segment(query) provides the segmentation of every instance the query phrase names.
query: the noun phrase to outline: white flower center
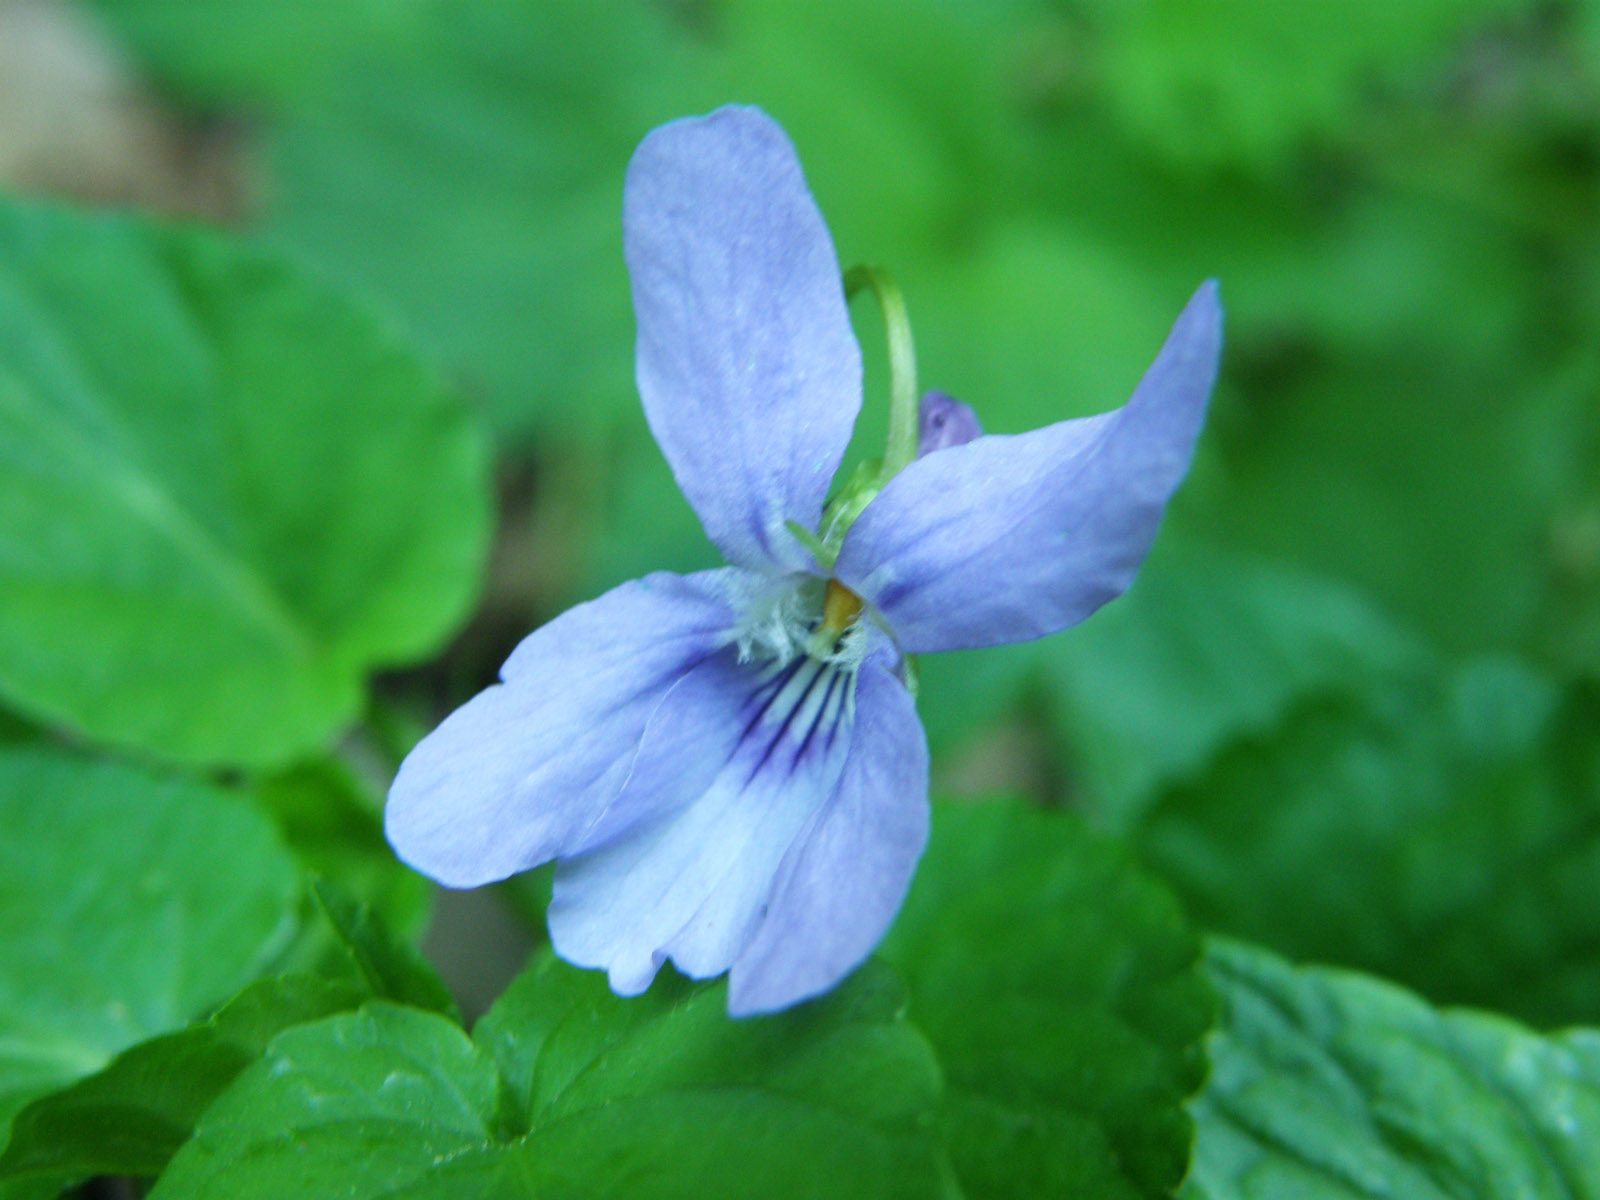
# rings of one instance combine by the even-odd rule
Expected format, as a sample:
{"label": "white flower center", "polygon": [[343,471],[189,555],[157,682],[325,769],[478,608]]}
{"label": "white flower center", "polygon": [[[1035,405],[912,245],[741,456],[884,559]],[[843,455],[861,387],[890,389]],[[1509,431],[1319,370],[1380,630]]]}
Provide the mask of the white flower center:
{"label": "white flower center", "polygon": [[835,665],[853,673],[866,655],[868,637],[865,611],[859,598],[835,580],[823,580],[809,576],[791,576],[758,593],[731,634],[741,662],[772,662],[781,667],[804,655],[822,664]]}

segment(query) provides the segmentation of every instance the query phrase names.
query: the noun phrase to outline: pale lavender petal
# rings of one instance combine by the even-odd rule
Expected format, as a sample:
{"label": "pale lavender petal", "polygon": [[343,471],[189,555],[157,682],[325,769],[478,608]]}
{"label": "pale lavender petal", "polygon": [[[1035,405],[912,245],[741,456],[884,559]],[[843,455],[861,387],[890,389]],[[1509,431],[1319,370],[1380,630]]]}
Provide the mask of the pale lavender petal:
{"label": "pale lavender petal", "polygon": [[849,529],[835,567],[839,579],[878,608],[907,652],[923,652],[998,644],[1042,636],[1079,621],[1128,587],[1154,536],[1164,505],[1187,469],[1216,370],[1222,332],[1216,283],[1207,282],[1191,299],[1128,403],[1113,412],[1071,420],[1016,436],[986,436],[914,461],[890,480]]}
{"label": "pale lavender petal", "polygon": [[980,436],[982,431],[977,416],[971,407],[941,391],[929,390],[922,396],[919,407],[919,431],[916,457],[920,458],[936,450],[964,444]]}
{"label": "pale lavender petal", "polygon": [[637,324],[637,381],[650,427],[710,538],[733,564],[807,570],[812,562],[785,526],[788,520],[815,529],[826,493],[847,444],[861,401],[861,357],[849,320],[835,251],[789,140],[779,127],[759,109],[729,106],[701,118],[676,120],[649,133],[628,166],[624,198],[624,240]]}
{"label": "pale lavender petal", "polygon": [[792,846],[781,867],[764,917],[752,941],[734,963],[730,976],[728,1009],[735,1016],[779,1010],[830,989],[873,950],[900,907],[928,835],[928,750],[912,698],[899,680],[881,666],[869,665],[859,674],[851,749],[834,796]]}
{"label": "pale lavender petal", "polygon": [[851,675],[806,658],[758,669],[729,653],[704,663],[676,686],[649,723],[632,776],[612,807],[618,818],[587,852],[559,861],[548,919],[553,946],[562,957],[580,966],[605,968],[613,990],[626,995],[643,991],[668,957],[690,977],[710,977],[727,970],[754,935],[784,856],[832,793],[847,754],[853,701]]}
{"label": "pale lavender petal", "polygon": [[728,568],[684,577],[662,572],[622,585],[593,601],[575,607],[537,630],[519,645],[502,669],[503,683],[490,687],[452,714],[407,755],[391,788],[385,813],[386,834],[401,859],[449,887],[475,887],[538,865],[576,845],[621,789],[649,717],[673,683],[717,650],[738,618],[738,606],[754,584],[746,572]]}

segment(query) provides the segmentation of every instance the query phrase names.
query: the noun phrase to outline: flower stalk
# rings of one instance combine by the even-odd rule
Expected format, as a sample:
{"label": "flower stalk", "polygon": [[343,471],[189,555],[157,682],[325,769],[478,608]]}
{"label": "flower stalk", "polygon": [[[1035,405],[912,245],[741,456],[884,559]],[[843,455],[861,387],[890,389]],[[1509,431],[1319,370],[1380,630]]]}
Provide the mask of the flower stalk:
{"label": "flower stalk", "polygon": [[918,398],[914,346],[908,312],[901,292],[885,268],[870,264],[859,264],[844,272],[843,283],[847,299],[851,299],[864,288],[870,287],[882,312],[887,338],[890,387],[890,409],[886,448],[879,467],[876,483],[880,487],[915,458],[918,438]]}

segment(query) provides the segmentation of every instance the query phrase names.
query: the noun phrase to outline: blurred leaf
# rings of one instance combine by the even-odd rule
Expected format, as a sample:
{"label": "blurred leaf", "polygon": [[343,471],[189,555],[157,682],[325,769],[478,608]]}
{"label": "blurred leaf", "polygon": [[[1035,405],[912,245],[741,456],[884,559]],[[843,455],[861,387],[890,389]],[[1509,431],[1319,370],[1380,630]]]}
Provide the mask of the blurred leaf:
{"label": "blurred leaf", "polygon": [[383,1003],[287,1033],[214,1105],[153,1193],[155,1200],[226,1194],[240,1199],[335,1190],[354,1200],[367,1196],[800,1197],[925,1197],[939,1194],[933,1162],[918,1125],[937,1095],[938,1072],[924,1042],[896,1016],[902,1001],[892,980],[879,970],[865,970],[833,996],[777,1017],[732,1022],[723,1012],[725,989],[663,980],[645,997],[623,1001],[607,992],[603,975],[576,971],[544,955],[508,991],[469,1040],[443,1018]]}
{"label": "blurred leaf", "polygon": [[1488,18],[1521,7],[1516,0],[1413,0],[1405,4],[1360,0],[1312,9],[1282,0],[1155,0],[1134,6],[1094,0],[1091,9],[1099,82],[1131,130],[1169,159],[1199,164],[1234,163],[1275,166],[1300,143],[1338,133],[1369,94],[1374,78],[1422,65],[1449,52],[1463,31]]}
{"label": "blurred leaf", "polygon": [[387,926],[406,936],[419,936],[428,921],[434,885],[399,862],[382,834],[382,800],[350,767],[338,759],[326,758],[299,765],[285,772],[252,782],[252,792],[263,808],[273,816],[293,852],[316,874],[325,876],[375,910]]}
{"label": "blurred leaf", "polygon": [[389,930],[372,910],[329,881],[314,880],[311,890],[316,902],[332,926],[340,942],[354,962],[360,977],[374,996],[441,1013],[459,1023],[460,1014],[446,986],[414,945]]}
{"label": "blurred leaf", "polygon": [[935,1045],[948,1082],[943,1124],[956,1172],[968,1197],[1169,1196],[1186,1171],[1193,1129],[1182,1102],[1199,1087],[1205,1070],[1200,1041],[1214,1015],[1214,1002],[1198,968],[1199,943],[1168,892],[1132,868],[1124,851],[1069,816],[1010,803],[957,804],[936,804],[932,841],[884,952],[906,975],[913,1019]]}
{"label": "blurred leaf", "polygon": [[688,77],[689,44],[655,8],[632,0],[605,7],[567,0],[524,6],[470,0],[438,8],[416,53],[368,56],[351,64],[325,102],[286,121],[277,140],[278,199],[270,219],[273,232],[395,300],[460,371],[501,430],[522,441],[533,427],[588,434],[635,408],[632,320],[621,248],[620,213],[623,170],[635,144],[650,127],[683,112],[669,97]]}
{"label": "blurred leaf", "polygon": [[1260,950],[1219,940],[1211,944],[1207,965],[1223,996],[1223,1025],[1211,1044],[1213,1065],[1209,1084],[1193,1106],[1198,1134],[1193,1175],[1182,1195],[1190,1200],[1296,1197],[1305,1200],[1577,1200],[1600,1196],[1600,1032],[1578,1029],[1547,1039],[1498,1016],[1470,1011],[1439,1011],[1387,982],[1334,970],[1296,968]]}
{"label": "blurred leaf", "polygon": [[1169,542],[1144,568],[1128,594],[1076,629],[1050,641],[1041,656],[1057,707],[1058,724],[1074,756],[1069,764],[1089,791],[1097,816],[1125,828],[1157,791],[1205,767],[1218,750],[1230,742],[1269,729],[1313,695],[1358,694],[1379,681],[1414,675],[1429,661],[1424,651],[1350,590],[1312,574],[1237,556]]}
{"label": "blurred leaf", "polygon": [[1185,541],[1176,530],[1163,538],[1127,593],[1075,628],[1030,645],[921,658],[919,704],[934,744],[950,743],[995,717],[1034,687],[1060,738],[1070,798],[1116,829],[1127,828],[1159,791],[1206,767],[1217,752],[1239,738],[1269,730],[1312,697],[1361,693],[1378,682],[1414,676],[1430,664],[1425,651],[1348,589],[1315,575]]}
{"label": "blurred leaf", "polygon": [[[1593,396],[1592,377],[1564,368],[1564,356],[1532,345],[1531,313],[1547,302],[1517,265],[1515,247],[1481,227],[1422,206],[1407,216],[1405,228],[1350,237],[1327,247],[1339,268],[1309,273],[1294,286],[1318,286],[1323,298],[1279,296],[1282,315],[1266,326],[1238,320],[1223,371],[1237,379],[1237,392],[1221,392],[1208,438],[1227,479],[1195,514],[1214,535],[1234,546],[1348,579],[1449,651],[1529,650],[1551,591],[1550,528],[1557,506],[1578,494],[1600,467],[1592,445],[1581,437]],[[1433,228],[1425,248],[1406,230]]]}
{"label": "blurred leaf", "polygon": [[389,328],[267,256],[195,232],[4,204],[0,215],[0,691],[25,714],[69,724],[88,736],[190,762],[267,765],[316,747],[358,713],[367,669],[428,652],[460,617],[475,587],[487,526],[483,446],[453,400]]}
{"label": "blurred leaf", "polygon": [[706,536],[694,512],[678,490],[665,459],[656,445],[640,429],[634,437],[616,437],[603,467],[597,465],[601,495],[594,507],[596,527],[585,547],[587,558],[583,577],[587,586],[578,598],[588,598],[623,581],[660,569],[689,572],[721,565],[721,557]]}
{"label": "blurred leaf", "polygon": [[71,1180],[53,1179],[38,1179],[34,1180],[0,1181],[0,1200],[56,1200]]}
{"label": "blurred leaf", "polygon": [[908,297],[919,337],[921,375],[928,385],[947,390],[973,405],[986,432],[1020,432],[1063,419],[1111,410],[1126,401],[1192,289],[1202,281],[1198,275],[1173,289],[1093,231],[1086,232],[1055,215],[1001,222]]}
{"label": "blurred leaf", "polygon": [[16,715],[0,707],[0,744],[31,742],[40,738],[42,732]]}
{"label": "blurred leaf", "polygon": [[554,863],[548,863],[540,867],[514,875],[496,886],[496,895],[507,907],[513,916],[523,925],[535,943],[548,941],[546,915],[553,892]]}
{"label": "blurred leaf", "polygon": [[1010,47],[1011,23],[999,8],[909,0],[812,0],[805,4],[772,3],[767,0],[712,0],[706,7],[708,70],[716,73],[715,103],[732,98],[760,104],[791,133],[844,265],[860,261],[882,262],[908,283],[920,263],[944,257],[969,218],[985,206],[1008,203],[1004,169],[1014,151],[1005,51]]}
{"label": "blurred leaf", "polygon": [[1011,717],[1029,695],[1029,688],[1040,679],[1041,646],[1029,643],[969,651],[961,651],[924,656],[916,660],[919,677],[917,704],[937,764],[940,753],[960,748],[992,729],[998,721]]}
{"label": "blurred leaf", "polygon": [[[1266,336],[1316,339],[1331,362],[1306,362],[1307,376],[1319,367],[1343,373],[1385,368],[1394,359],[1417,378],[1396,379],[1375,392],[1357,391],[1320,416],[1382,422],[1394,418],[1408,436],[1459,433],[1448,424],[1432,426],[1394,401],[1401,395],[1436,419],[1439,409],[1489,422],[1523,410],[1529,398],[1514,394],[1476,398],[1488,391],[1471,372],[1524,370],[1531,339],[1555,333],[1560,327],[1530,328],[1530,311],[1551,281],[1544,265],[1530,260],[1524,230],[1437,192],[1426,179],[1410,182],[1377,176],[1342,181],[1320,205],[1307,205],[1312,221],[1286,249],[1294,255],[1261,262],[1235,289],[1247,331]],[[1265,414],[1274,422],[1292,419],[1293,411]],[[1467,140],[1459,152],[1471,153],[1479,147]]]}
{"label": "blurred leaf", "polygon": [[0,1128],[27,1100],[99,1070],[124,1048],[179,1026],[219,1001],[266,964],[292,933],[298,873],[264,818],[225,792],[189,781],[156,777],[127,766],[92,762],[49,750],[0,747]]}
{"label": "blurred leaf", "polygon": [[433,0],[230,0],[225,4],[197,4],[187,0],[91,0],[113,28],[124,37],[159,81],[200,105],[228,107],[244,99],[255,103],[305,101],[344,59],[380,40],[398,41],[430,7]]}
{"label": "blurred leaf", "polygon": [[255,981],[207,1020],[139,1044],[121,1053],[100,1071],[30,1104],[17,1115],[0,1162],[0,1182],[33,1178],[80,1178],[98,1174],[156,1176],[190,1135],[201,1113],[239,1073],[261,1056],[269,1040],[284,1029],[358,1005],[368,994],[347,984],[305,975],[286,975]]}
{"label": "blurred leaf", "polygon": [[63,1195],[72,1195],[65,1190],[77,1180],[58,1178],[50,1179],[42,1178],[11,1181],[0,1181],[0,1200],[56,1200]]}
{"label": "blurred leaf", "polygon": [[1189,785],[1174,789],[1152,810],[1139,836],[1144,857],[1178,888],[1196,919],[1219,930],[1260,941],[1297,958],[1338,962],[1393,976],[1438,1001],[1491,1006],[1542,1024],[1591,1019],[1600,982],[1600,763],[1600,697],[1583,688],[1566,693],[1512,660],[1481,660],[1442,680],[1393,685],[1364,696],[1319,700],[1298,709],[1279,731],[1236,744]]}
{"label": "blurred leaf", "polygon": [[[1515,170],[1494,138],[1430,91],[1393,102],[1371,125],[1420,124],[1433,133],[1422,147],[1381,138],[1370,155],[1307,163],[1281,179],[1181,174],[1118,138],[1113,113],[1071,105],[1030,116],[1027,167],[1013,182],[1033,210],[1011,216],[989,211],[971,221],[954,262],[907,289],[920,336],[924,379],[972,400],[991,427],[1008,431],[1118,404],[1144,367],[1180,299],[1205,275],[1221,276],[1228,313],[1222,376],[1201,451],[1207,492],[1202,502],[1192,480],[1176,505],[1188,528],[1252,554],[1282,557],[1317,573],[1357,583],[1388,609],[1453,650],[1533,649],[1555,566],[1547,549],[1556,512],[1600,472],[1593,441],[1580,436],[1595,396],[1584,279],[1591,276],[1592,245],[1553,239],[1542,189],[1490,196],[1418,158],[1460,159],[1499,179]],[[1592,212],[1596,176],[1569,144],[1561,212]],[[1582,217],[1552,228],[1589,229]]]}

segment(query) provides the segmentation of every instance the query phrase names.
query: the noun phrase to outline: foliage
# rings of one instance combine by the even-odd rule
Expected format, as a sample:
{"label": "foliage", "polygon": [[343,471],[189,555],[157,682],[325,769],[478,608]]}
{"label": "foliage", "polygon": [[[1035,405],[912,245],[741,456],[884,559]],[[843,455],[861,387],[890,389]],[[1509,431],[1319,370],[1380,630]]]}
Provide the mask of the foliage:
{"label": "foliage", "polygon": [[319,747],[358,713],[367,670],[430,651],[468,603],[485,532],[482,443],[438,380],[387,326],[274,258],[201,233],[7,203],[0,207],[0,403],[0,692],[21,711],[103,741],[191,763],[275,765]]}
{"label": "foliage", "polygon": [[1014,804],[939,805],[934,836],[912,893],[883,952],[902,968],[911,991],[911,1017],[927,1031],[944,1065],[947,1088],[941,1123],[965,1196],[1170,1195],[1185,1173],[1192,1130],[1181,1105],[1204,1076],[1198,1041],[1213,1019],[1212,997],[1197,969],[1198,941],[1165,891],[1130,868],[1124,853],[1067,817]]}
{"label": "foliage", "polygon": [[1188,1200],[1294,1195],[1316,1200],[1339,1197],[1592,1197],[1600,1190],[1600,1035],[1589,1029],[1544,1037],[1503,1018],[1480,1012],[1435,1010],[1415,996],[1379,980],[1329,969],[1293,969],[1275,955],[1221,941],[1212,945],[1208,963],[1224,999],[1224,1021],[1213,1043],[1212,1080],[1194,1108],[1199,1132],[1193,1177],[1182,1194]]}

